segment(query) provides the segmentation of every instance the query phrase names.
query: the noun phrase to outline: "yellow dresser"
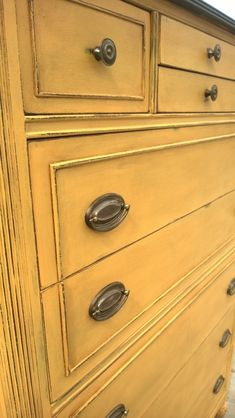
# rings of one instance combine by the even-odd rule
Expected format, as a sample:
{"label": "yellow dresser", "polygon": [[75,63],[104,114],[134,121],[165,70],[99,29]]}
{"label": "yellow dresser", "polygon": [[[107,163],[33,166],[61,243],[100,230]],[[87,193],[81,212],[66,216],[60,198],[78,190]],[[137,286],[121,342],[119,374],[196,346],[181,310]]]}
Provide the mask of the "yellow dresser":
{"label": "yellow dresser", "polygon": [[0,418],[219,418],[225,414],[235,329],[235,22],[199,0],[0,0],[0,111],[0,343]]}

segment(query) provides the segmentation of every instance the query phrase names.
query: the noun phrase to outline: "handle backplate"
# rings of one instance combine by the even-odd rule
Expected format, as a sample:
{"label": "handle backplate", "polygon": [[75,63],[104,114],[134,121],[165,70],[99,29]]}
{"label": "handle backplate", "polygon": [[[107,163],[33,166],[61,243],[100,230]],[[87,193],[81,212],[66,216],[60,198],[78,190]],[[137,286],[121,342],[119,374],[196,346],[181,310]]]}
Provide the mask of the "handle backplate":
{"label": "handle backplate", "polygon": [[228,288],[227,289],[227,293],[229,296],[233,296],[235,293],[235,278],[233,278],[229,284]]}
{"label": "handle backplate", "polygon": [[118,404],[113,410],[108,413],[105,418],[123,418],[127,416],[129,411],[126,408],[124,404]]}
{"label": "handle backplate", "polygon": [[130,205],[126,204],[122,196],[115,193],[108,193],[99,197],[94,201],[91,204],[87,210],[85,216],[85,222],[91,229],[102,232],[110,231],[119,225],[124,219],[128,213]]}
{"label": "handle backplate", "polygon": [[95,297],[92,301],[89,308],[89,313],[90,317],[97,321],[102,321],[110,318],[119,311],[126,301],[129,295],[129,290],[126,290],[124,285],[120,282],[113,282],[108,285],[101,290]]}
{"label": "handle backplate", "polygon": [[214,394],[218,394],[220,391],[224,383],[225,379],[223,375],[220,375],[217,380],[213,388],[213,392]]}
{"label": "handle backplate", "polygon": [[226,347],[230,339],[232,334],[230,330],[228,328],[223,334],[221,339],[219,343],[219,346],[222,348]]}

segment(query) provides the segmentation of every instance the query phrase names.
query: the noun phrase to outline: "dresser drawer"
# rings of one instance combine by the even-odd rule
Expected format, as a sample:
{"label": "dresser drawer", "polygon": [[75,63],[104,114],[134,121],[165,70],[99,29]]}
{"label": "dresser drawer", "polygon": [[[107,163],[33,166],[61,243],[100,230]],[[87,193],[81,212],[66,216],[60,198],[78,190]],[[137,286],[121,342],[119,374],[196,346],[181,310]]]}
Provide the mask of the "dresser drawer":
{"label": "dresser drawer", "polygon": [[[159,112],[226,112],[235,111],[235,81],[226,80],[185,71],[161,67],[159,69],[158,109]],[[216,95],[214,85],[217,89],[217,98],[213,101],[210,96],[205,97],[205,92],[208,91],[215,99]]]}
{"label": "dresser drawer", "polygon": [[[155,331],[160,338],[158,344],[159,376],[164,373],[164,382],[168,380],[170,375],[163,370],[170,364],[170,357],[176,372],[181,366],[183,361],[182,352],[189,356],[191,352],[206,336],[213,326],[230,306],[235,304],[234,296],[226,295],[234,273],[234,265],[219,276],[213,285],[195,302],[191,305],[190,295],[188,292],[187,301],[179,299],[171,302],[165,311],[162,303],[160,312],[155,309],[155,319],[153,325],[148,322],[145,332],[141,331],[146,324],[142,323],[142,327],[134,322],[129,330],[122,329],[119,336],[117,332],[126,320],[130,320],[136,311],[135,305],[141,304],[141,299],[137,300],[138,294],[130,295],[125,305],[115,316],[104,321],[95,321],[89,317],[89,300],[86,307],[84,294],[75,288],[66,288],[69,284],[65,284],[65,294],[61,295],[61,290],[54,287],[42,293],[49,367],[53,400],[58,398],[76,383],[82,384],[85,377],[97,376],[97,372],[99,373],[122,354],[127,353],[130,348],[134,349],[134,343],[140,341],[141,335],[154,333],[150,329],[159,321],[158,329]],[[167,328],[178,315],[180,317]],[[200,274],[206,277],[206,270]],[[145,284],[149,278],[144,275]],[[174,307],[174,313],[168,310]],[[134,278],[138,287],[138,279]],[[206,310],[207,321],[204,320]],[[95,341],[97,347],[92,346]],[[85,307],[80,309],[80,304]],[[151,295],[155,290],[151,289]],[[168,341],[174,341],[173,345]]]}
{"label": "dresser drawer", "polygon": [[232,330],[234,326],[234,309],[232,312],[228,313],[217,326],[182,369],[163,392],[145,412],[143,416],[147,418],[154,418],[161,415],[165,418],[171,418],[174,416],[181,418],[209,417],[210,412],[215,408],[217,402],[224,394],[227,383],[227,379],[229,376],[228,370],[231,358],[231,352],[232,346],[231,341],[223,348],[220,347],[221,336],[225,335],[226,330]]}
{"label": "dresser drawer", "polygon": [[[31,179],[41,283],[43,287],[66,278],[87,266],[155,231],[167,224],[208,203],[235,188],[235,142],[233,138],[217,140],[201,140],[198,144],[190,142],[163,144],[160,132],[143,132],[138,133],[109,135],[80,138],[72,138],[29,143],[29,148]],[[91,229],[85,220],[85,215],[89,213],[89,218],[94,219],[96,211],[102,219],[102,205],[111,212],[106,217],[111,222],[102,222],[106,226],[106,232]],[[114,193],[123,197],[123,201],[130,206],[129,211],[120,205],[116,213],[115,203],[105,195]],[[109,140],[115,144],[126,141],[126,147],[120,151],[113,146],[113,152],[109,152]],[[155,146],[136,148],[141,140],[143,145],[154,138]],[[95,153],[93,149],[95,142],[99,151]],[[93,203],[101,197],[100,206]],[[116,219],[116,227],[112,229],[114,219]],[[131,146],[136,139],[136,145]],[[107,202],[102,204],[102,199]],[[217,173],[223,173],[222,177]]]}
{"label": "dresser drawer", "polygon": [[[102,112],[147,112],[149,108],[149,72],[150,18],[149,13],[118,0],[87,1],[53,0],[33,0],[29,3],[25,0],[17,3],[21,68],[24,105],[26,113],[42,113],[83,112],[87,113]],[[33,35],[30,42],[30,30]]]}
{"label": "dresser drawer", "polygon": [[[210,207],[196,212],[124,250],[111,256],[80,273],[64,281],[63,286],[63,311],[65,312],[69,361],[69,366],[71,370],[101,351],[104,344],[110,345],[110,340],[129,325],[129,335],[145,320],[139,318],[138,322],[134,321],[149,308],[160,299],[171,289],[184,280],[190,282],[187,275],[220,246],[234,234],[235,192],[213,203]],[[113,342],[112,349],[116,346],[118,342]],[[101,319],[105,319],[100,323],[96,322]],[[101,312],[97,311],[100,304]],[[122,341],[121,334],[118,341]],[[174,247],[174,256],[171,254]],[[206,237],[202,232],[206,231]],[[190,257],[193,252],[194,258]]]}
{"label": "dresser drawer", "polygon": [[[234,62],[235,58],[235,46],[222,41],[221,40],[180,22],[162,15],[161,20],[160,58],[160,63],[164,65],[175,67],[223,77],[231,79],[235,79],[235,70],[231,62]],[[208,55],[208,49],[213,50],[209,52],[209,58]],[[211,56],[212,52],[215,54]]]}
{"label": "dresser drawer", "polygon": [[[79,399],[62,412],[58,417],[105,418],[109,417],[109,413],[118,405],[123,404],[128,412],[128,417],[139,417],[154,418],[158,415],[171,418],[177,410],[177,418],[183,418],[193,405],[202,391],[212,392],[218,376],[222,374],[227,378],[226,369],[230,360],[231,344],[231,337],[225,348],[219,346],[226,330],[233,331],[234,311],[228,313],[223,317],[203,343],[199,347],[194,345],[196,329],[188,334],[188,326],[194,326],[189,310],[185,317],[185,327],[181,329],[181,324],[177,324],[177,319],[172,326],[176,333],[169,333],[170,329],[166,331],[167,335],[163,334],[158,340],[144,346],[133,361],[128,362],[99,389],[94,394],[84,405],[79,404]],[[188,346],[178,352],[178,340],[184,332],[189,339],[192,333],[192,339],[187,342]],[[213,357],[213,368],[207,366]],[[170,358],[169,353],[169,346],[173,347]],[[177,366],[181,369],[177,375]]]}

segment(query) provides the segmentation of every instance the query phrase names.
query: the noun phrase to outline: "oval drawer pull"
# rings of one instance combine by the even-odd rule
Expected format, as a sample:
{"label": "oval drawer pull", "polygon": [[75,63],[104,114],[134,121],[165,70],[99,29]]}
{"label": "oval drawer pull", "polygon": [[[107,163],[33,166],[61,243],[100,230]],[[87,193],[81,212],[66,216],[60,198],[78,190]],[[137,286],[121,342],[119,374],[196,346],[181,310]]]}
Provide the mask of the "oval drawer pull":
{"label": "oval drawer pull", "polygon": [[220,391],[224,383],[225,379],[223,376],[224,375],[220,375],[217,380],[213,388],[213,392],[214,394],[218,394]]}
{"label": "oval drawer pull", "polygon": [[216,44],[214,48],[215,49],[209,48],[208,47],[207,52],[208,58],[210,58],[214,57],[215,61],[217,61],[218,62],[221,58],[222,53],[221,46],[218,44]]}
{"label": "oval drawer pull", "polygon": [[235,278],[233,279],[232,279],[227,289],[227,293],[230,297],[231,296],[235,294]]}
{"label": "oval drawer pull", "polygon": [[105,418],[123,418],[127,416],[129,411],[126,408],[124,404],[119,404],[111,411],[108,414]]}
{"label": "oval drawer pull", "polygon": [[124,285],[120,282],[113,282],[102,289],[95,297],[91,303],[89,309],[89,314],[94,320],[99,321],[105,320],[111,317],[120,310],[126,301],[129,295],[129,290],[126,290]]}
{"label": "oval drawer pull", "polygon": [[208,89],[205,90],[205,96],[206,98],[210,97],[212,101],[215,101],[217,99],[218,95],[218,89],[216,85],[213,85],[210,90]]}
{"label": "oval drawer pull", "polygon": [[110,66],[114,64],[116,60],[117,54],[115,43],[114,43],[111,39],[107,38],[102,41],[100,46],[97,46],[93,49],[90,50],[97,61],[102,61],[105,65]]}
{"label": "oval drawer pull", "polygon": [[227,329],[224,333],[219,343],[219,346],[222,348],[226,347],[230,339],[232,334],[231,333],[229,329]]}
{"label": "oval drawer pull", "polygon": [[85,221],[88,226],[92,229],[97,231],[104,232],[109,231],[118,226],[124,219],[128,213],[130,205],[126,204],[124,200],[120,195],[113,193],[108,193],[99,197],[94,201],[91,204],[87,210],[85,216]]}

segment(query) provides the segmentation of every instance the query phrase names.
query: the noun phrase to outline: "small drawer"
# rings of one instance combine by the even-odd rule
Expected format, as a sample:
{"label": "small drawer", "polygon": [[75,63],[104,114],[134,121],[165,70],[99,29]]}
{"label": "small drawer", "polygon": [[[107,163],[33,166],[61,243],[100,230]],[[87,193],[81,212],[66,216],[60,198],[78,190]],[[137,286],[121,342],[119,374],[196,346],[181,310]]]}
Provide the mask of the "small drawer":
{"label": "small drawer", "polygon": [[234,310],[227,314],[203,343],[169,385],[145,412],[144,417],[149,418],[154,418],[161,415],[165,418],[171,418],[174,416],[181,418],[209,417],[210,413],[215,407],[217,403],[224,394],[227,386],[227,380],[229,377],[229,365],[231,361],[231,347],[232,349],[231,339],[222,351],[218,342],[224,334],[224,330],[228,326],[232,331],[233,327]]}
{"label": "small drawer", "polygon": [[[163,286],[160,282],[165,280],[164,270],[162,274],[149,274],[149,270],[133,265],[131,259],[128,268],[133,269],[132,275],[128,272],[122,276],[125,289],[130,290],[130,294],[121,309],[113,316],[102,321],[96,321],[89,314],[90,304],[97,292],[91,289],[99,289],[97,282],[102,282],[104,277],[108,277],[107,272],[100,270],[100,274],[86,274],[73,280],[68,280],[58,289],[54,287],[42,293],[49,364],[52,391],[54,401],[79,380],[96,373],[96,366],[103,367],[130,347],[140,339],[141,330],[153,316],[157,323],[159,311],[163,316],[165,300],[147,315],[147,303],[154,302]],[[163,351],[168,360],[170,355],[174,358],[179,350],[179,357],[174,367],[180,367],[181,362],[180,358],[182,351],[189,354],[191,349],[201,343],[201,338],[205,337],[216,322],[230,306],[235,304],[235,296],[227,294],[230,286],[235,294],[235,284],[232,280],[234,272],[234,265],[220,276],[213,285],[183,314],[179,318],[160,339],[159,348],[163,344],[169,345],[165,339],[169,333],[179,346],[174,343],[175,355]],[[167,310],[171,305],[176,311],[175,316],[180,308],[176,303],[180,301],[175,293],[176,299],[174,308],[174,299],[168,301]],[[207,273],[204,268],[200,274],[205,278]],[[146,315],[146,319],[138,318],[138,314]],[[185,285],[189,286],[190,278],[187,278]],[[207,321],[203,321],[206,309]],[[118,299],[117,290],[114,296]],[[124,253],[123,258],[129,259]],[[210,265],[205,268],[210,270]],[[162,357],[163,364],[166,360]],[[121,277],[114,274],[113,277]],[[180,329],[184,331],[181,335]]]}
{"label": "small drawer", "polygon": [[[82,138],[71,138],[46,141],[32,141],[29,145],[29,153],[32,191],[41,283],[42,288],[69,277],[82,269],[138,240],[229,192],[235,188],[235,142],[233,136],[217,141],[210,137],[193,142],[182,139],[188,134],[181,130],[167,133],[171,143],[167,144],[163,142],[166,131],[117,134]],[[94,223],[96,213],[99,221]],[[206,127],[200,134],[205,135]],[[214,126],[211,135],[215,135]]]}
{"label": "small drawer", "polygon": [[100,1],[38,0],[29,1],[24,0],[16,3],[19,35],[21,72],[24,106],[26,113],[59,113],[130,112],[147,112],[149,108],[149,73],[150,17],[149,13],[118,0],[113,1],[105,0]]}
{"label": "small drawer", "polygon": [[[158,340],[142,348],[134,360],[127,363],[113,376],[83,405],[78,399],[64,410],[58,417],[63,418],[89,418],[93,417],[106,418],[111,418],[115,410],[120,410],[120,417],[125,416],[121,414],[121,405],[124,411],[128,411],[128,417],[139,417],[154,418],[158,416],[184,418],[194,404],[200,394],[204,391],[212,393],[218,376],[223,375],[227,380],[227,369],[230,357],[232,337],[224,349],[218,347],[225,329],[233,329],[234,311],[228,312],[216,326],[199,347],[195,345],[197,329],[193,330],[193,319],[189,310],[184,319],[184,324],[176,320],[170,329],[166,330],[166,335],[162,334]],[[189,339],[186,346],[179,350],[178,340],[182,340],[181,334],[185,334]],[[224,388],[222,384],[220,389],[222,394]],[[202,338],[199,331],[198,341]],[[212,365],[208,367],[212,358]],[[192,329],[189,333],[189,325]],[[214,398],[219,396],[213,394]],[[190,415],[191,418],[196,416]]]}
{"label": "small drawer", "polygon": [[230,112],[235,111],[235,81],[226,80],[213,77],[169,68],[159,67],[158,112]]}
{"label": "small drawer", "polygon": [[213,75],[231,79],[235,79],[235,71],[234,66],[230,64],[235,61],[235,45],[232,45],[221,40],[180,22],[162,15],[161,20],[160,58],[160,64],[180,68]]}

